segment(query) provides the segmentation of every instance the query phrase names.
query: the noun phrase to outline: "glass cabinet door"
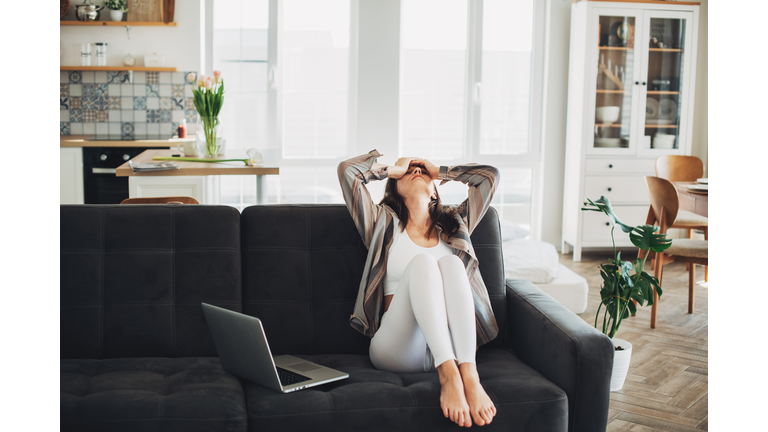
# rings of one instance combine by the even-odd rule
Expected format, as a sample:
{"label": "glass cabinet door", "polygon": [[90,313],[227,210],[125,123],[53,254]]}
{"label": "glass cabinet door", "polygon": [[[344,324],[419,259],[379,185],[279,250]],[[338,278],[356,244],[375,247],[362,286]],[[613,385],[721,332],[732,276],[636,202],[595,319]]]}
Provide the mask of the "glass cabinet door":
{"label": "glass cabinet door", "polygon": [[[639,59],[635,54],[635,31],[637,20],[635,16],[625,15],[628,11],[622,11],[618,16],[612,13],[616,10],[598,15],[598,48],[594,126],[593,149],[625,149],[630,148],[632,124],[633,83],[637,63]],[[602,152],[593,150],[593,153]]]}
{"label": "glass cabinet door", "polygon": [[647,76],[640,78],[646,91],[644,103],[645,107],[643,133],[641,144],[641,152],[662,153],[675,153],[682,148],[681,139],[681,127],[684,112],[693,107],[685,107],[685,102],[688,98],[685,85],[686,64],[690,56],[688,48],[690,44],[690,18],[689,13],[653,11],[648,11],[644,19],[645,29],[642,43],[644,62],[647,66]]}

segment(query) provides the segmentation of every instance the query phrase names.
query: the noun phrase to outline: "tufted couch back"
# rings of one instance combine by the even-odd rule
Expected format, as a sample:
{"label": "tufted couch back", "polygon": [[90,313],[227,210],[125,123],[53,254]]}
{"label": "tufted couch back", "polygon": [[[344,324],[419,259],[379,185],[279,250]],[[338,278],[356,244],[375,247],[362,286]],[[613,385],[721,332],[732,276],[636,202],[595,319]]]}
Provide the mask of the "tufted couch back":
{"label": "tufted couch back", "polygon": [[103,359],[108,358],[216,356],[216,351],[200,306],[201,301],[238,311],[242,311],[240,232],[240,215],[236,208],[224,206],[131,205],[62,205],[60,209],[60,358]]}
{"label": "tufted couch back", "polygon": [[[273,354],[367,354],[369,340],[347,324],[359,289],[366,252],[345,205],[276,205],[247,207],[242,214],[232,207],[199,205],[62,205],[60,212],[60,248],[61,358],[198,357],[217,356],[201,307],[201,301],[262,318]],[[492,207],[471,236],[499,326],[504,330],[506,317],[504,277],[498,215]],[[488,346],[502,346],[503,333]]]}
{"label": "tufted couch back", "polygon": [[[273,354],[368,354],[369,339],[352,328],[348,321],[356,299],[367,253],[345,205],[314,205],[285,205],[253,206],[245,209],[241,215],[243,259],[243,301],[244,313],[258,317],[263,321]],[[498,213],[491,207],[471,237],[499,326],[503,329],[505,321],[505,287]],[[501,333],[489,346],[500,346],[504,337]]]}

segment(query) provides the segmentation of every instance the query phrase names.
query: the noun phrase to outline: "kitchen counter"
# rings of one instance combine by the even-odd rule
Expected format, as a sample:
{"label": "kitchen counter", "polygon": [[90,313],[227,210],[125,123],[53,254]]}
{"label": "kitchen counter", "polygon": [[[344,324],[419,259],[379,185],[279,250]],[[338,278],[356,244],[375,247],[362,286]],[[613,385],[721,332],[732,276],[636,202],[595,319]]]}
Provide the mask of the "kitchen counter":
{"label": "kitchen counter", "polygon": [[[178,169],[155,171],[133,172],[128,162],[117,168],[115,173],[117,177],[132,176],[184,176],[219,175],[279,175],[279,168],[273,157],[268,153],[264,157],[264,163],[252,166],[247,166],[242,162],[227,162],[215,163],[207,162],[173,161],[180,167]],[[169,156],[180,153],[172,150],[158,149],[144,151],[132,159],[135,162],[160,162],[153,160],[153,156]],[[230,154],[219,156],[220,159],[247,158],[245,151],[235,151]]]}
{"label": "kitchen counter", "polygon": [[60,135],[60,148],[69,147],[164,147],[168,148],[175,147],[178,143],[186,141],[194,141],[195,137],[193,136],[179,139],[179,138],[163,140],[87,140],[89,138],[93,137],[93,135]]}
{"label": "kitchen counter", "polygon": [[[138,172],[134,173],[127,162],[118,167],[115,171],[116,177],[129,177],[129,198],[147,196],[190,196],[205,204],[217,204],[218,187],[213,185],[212,180],[222,175],[252,175],[256,183],[256,204],[266,204],[267,198],[266,175],[279,175],[279,155],[276,150],[261,150],[264,159],[263,163],[255,166],[248,166],[243,162],[194,162],[178,160],[173,161],[178,165],[180,169]],[[153,156],[169,156],[180,153],[172,149],[148,149],[131,159],[135,162],[153,162]],[[220,159],[248,158],[244,150],[233,150],[225,155],[219,156]]]}

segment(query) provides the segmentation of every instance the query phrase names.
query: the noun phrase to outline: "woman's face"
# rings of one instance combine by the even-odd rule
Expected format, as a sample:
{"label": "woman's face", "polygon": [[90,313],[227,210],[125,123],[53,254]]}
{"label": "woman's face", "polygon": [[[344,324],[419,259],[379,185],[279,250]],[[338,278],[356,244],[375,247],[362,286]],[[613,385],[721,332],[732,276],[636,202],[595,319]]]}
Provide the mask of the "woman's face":
{"label": "woman's face", "polygon": [[431,199],[435,198],[434,190],[435,186],[428,172],[424,167],[417,165],[411,165],[403,176],[397,181],[396,185],[398,193],[405,199],[412,198],[417,198],[422,195]]}

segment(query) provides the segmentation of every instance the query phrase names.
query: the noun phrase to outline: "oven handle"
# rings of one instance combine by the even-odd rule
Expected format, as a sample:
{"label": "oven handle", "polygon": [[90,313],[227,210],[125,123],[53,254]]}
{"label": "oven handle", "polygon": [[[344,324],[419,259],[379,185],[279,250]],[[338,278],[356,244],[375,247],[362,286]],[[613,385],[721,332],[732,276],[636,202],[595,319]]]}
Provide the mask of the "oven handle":
{"label": "oven handle", "polygon": [[116,172],[116,168],[92,168],[92,173],[95,174],[115,174]]}

